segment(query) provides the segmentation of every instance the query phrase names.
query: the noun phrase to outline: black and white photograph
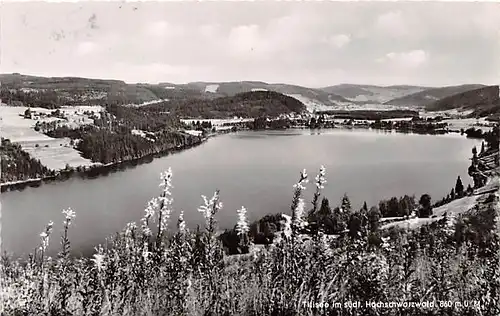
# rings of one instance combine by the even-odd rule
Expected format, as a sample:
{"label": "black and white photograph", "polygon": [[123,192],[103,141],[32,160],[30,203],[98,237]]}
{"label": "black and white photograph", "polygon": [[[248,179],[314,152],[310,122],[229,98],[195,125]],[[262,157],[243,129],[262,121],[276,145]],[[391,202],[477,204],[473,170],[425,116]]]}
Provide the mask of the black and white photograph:
{"label": "black and white photograph", "polygon": [[86,1],[6,1],[0,1],[0,316],[444,316],[500,316],[500,162],[500,2],[410,1]]}

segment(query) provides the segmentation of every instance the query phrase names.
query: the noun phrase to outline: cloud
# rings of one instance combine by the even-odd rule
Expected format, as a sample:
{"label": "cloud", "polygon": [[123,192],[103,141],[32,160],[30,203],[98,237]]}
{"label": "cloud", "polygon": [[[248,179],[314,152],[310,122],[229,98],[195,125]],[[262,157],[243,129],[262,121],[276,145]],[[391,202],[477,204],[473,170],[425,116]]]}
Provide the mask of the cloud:
{"label": "cloud", "polygon": [[95,43],[90,41],[86,41],[78,43],[76,50],[76,54],[80,56],[83,56],[91,54],[97,51],[98,47],[99,46]]}
{"label": "cloud", "polygon": [[215,38],[219,36],[220,36],[220,32],[221,26],[218,24],[204,24],[199,27],[199,31],[202,36],[206,38]]}
{"label": "cloud", "polygon": [[408,68],[414,68],[418,67],[427,62],[429,57],[427,52],[423,50],[414,50],[406,52],[392,52],[388,53],[383,57],[376,59],[377,62],[382,63],[391,63],[397,66]]}
{"label": "cloud", "polygon": [[[500,11],[495,3],[343,2],[253,2],[238,3],[224,2],[190,3],[150,2],[112,4],[96,2],[60,5],[43,2],[21,3],[7,2],[2,7],[2,70],[33,72],[41,75],[76,74],[144,82],[169,81],[175,82],[192,81],[259,80],[319,86],[326,86],[341,82],[376,84],[417,84],[437,86],[467,82],[500,83]],[[89,28],[89,17],[97,16],[98,28]],[[78,64],[68,56],[80,57]],[[119,61],[120,67],[113,66]]]}
{"label": "cloud", "polygon": [[375,26],[379,31],[384,32],[389,35],[398,36],[404,36],[409,34],[407,23],[403,15],[402,11],[396,10],[398,11],[390,11],[385,13],[378,16],[376,20]]}
{"label": "cloud", "polygon": [[339,34],[337,35],[331,36],[324,39],[324,42],[332,46],[337,48],[341,48],[345,46],[350,43],[351,39],[352,38],[348,35],[344,34]]}
{"label": "cloud", "polygon": [[228,47],[233,56],[245,57],[250,54],[254,55],[259,54],[261,55],[269,52],[269,48],[266,42],[262,39],[260,31],[260,27],[254,24],[252,25],[242,25],[235,27],[230,30],[227,42],[228,42]]}
{"label": "cloud", "polygon": [[149,23],[145,26],[145,32],[150,35],[156,37],[166,38],[169,37],[173,37],[181,35],[183,32],[182,28],[178,25],[174,25],[168,22],[163,20],[153,22]]}

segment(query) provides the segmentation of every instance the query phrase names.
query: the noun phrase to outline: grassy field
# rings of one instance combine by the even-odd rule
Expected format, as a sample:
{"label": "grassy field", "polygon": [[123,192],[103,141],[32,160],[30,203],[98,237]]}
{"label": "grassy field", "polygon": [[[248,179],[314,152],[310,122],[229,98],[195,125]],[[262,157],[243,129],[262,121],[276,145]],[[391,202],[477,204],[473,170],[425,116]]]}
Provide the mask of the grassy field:
{"label": "grassy field", "polygon": [[[65,138],[57,139],[49,137],[40,132],[35,131],[34,128],[37,121],[44,122],[49,122],[58,121],[62,125],[67,125],[74,128],[84,124],[88,124],[93,122],[88,115],[84,115],[83,112],[88,111],[93,111],[97,113],[103,108],[96,106],[65,107],[60,110],[68,119],[67,121],[58,118],[50,117],[41,117],[37,120],[33,119],[27,119],[21,116],[26,111],[27,107],[13,107],[1,105],[0,108],[0,115],[1,119],[0,128],[2,137],[10,139],[13,142],[19,143],[25,151],[29,153],[32,157],[40,160],[42,164],[53,170],[64,169],[68,163],[71,167],[95,165],[89,160],[81,157],[79,152],[70,146],[70,139]],[[41,108],[31,108],[32,112],[49,114],[52,110]]]}

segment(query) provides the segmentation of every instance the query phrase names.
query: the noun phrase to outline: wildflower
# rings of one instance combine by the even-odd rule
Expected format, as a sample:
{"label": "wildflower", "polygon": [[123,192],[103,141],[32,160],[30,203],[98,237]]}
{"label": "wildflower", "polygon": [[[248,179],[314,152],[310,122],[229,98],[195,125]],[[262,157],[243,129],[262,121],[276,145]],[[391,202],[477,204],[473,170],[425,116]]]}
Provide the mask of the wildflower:
{"label": "wildflower", "polygon": [[213,215],[219,210],[222,209],[223,205],[222,202],[219,202],[219,196],[218,192],[215,192],[212,198],[208,201],[206,196],[202,195],[203,200],[205,205],[200,206],[198,209],[199,213],[200,211],[204,216],[206,220],[208,227]]}
{"label": "wildflower", "polygon": [[137,229],[137,224],[135,222],[131,222],[126,225],[125,235],[127,236],[131,236],[133,232]]}
{"label": "wildflower", "polygon": [[157,209],[159,205],[158,198],[152,198],[148,203],[148,204],[145,210],[145,218],[148,219],[153,219],[154,221],[154,216]]}
{"label": "wildflower", "polygon": [[148,251],[148,248],[147,243],[145,243],[144,246],[143,250],[142,255],[145,261],[148,261],[151,255],[151,253],[152,252]]}
{"label": "wildflower", "polygon": [[324,184],[326,184],[326,170],[324,166],[321,166],[320,169],[319,173],[315,178],[315,184],[318,190],[324,189]]}
{"label": "wildflower", "polygon": [[306,172],[306,169],[303,169],[302,173],[301,171],[301,176],[299,182],[294,185],[293,187],[297,189],[304,190],[306,189],[304,185],[308,183],[308,176]]}
{"label": "wildflower", "polygon": [[163,188],[163,192],[165,192],[168,194],[166,195],[171,195],[170,188],[172,188],[173,187],[171,182],[172,180],[173,172],[172,174],[172,169],[169,167],[167,171],[161,173],[160,176],[160,177],[162,181],[159,186],[159,187]]}
{"label": "wildflower", "polygon": [[53,222],[51,220],[47,225],[45,231],[40,234],[41,243],[40,250],[44,251],[47,249],[49,242],[49,238],[52,231],[53,226]]}
{"label": "wildflower", "polygon": [[282,214],[282,218],[283,217],[285,221],[284,222],[284,228],[283,233],[285,237],[290,237],[292,233],[291,222],[291,217],[288,215]]}
{"label": "wildflower", "polygon": [[137,226],[135,222],[131,222],[126,225],[125,232],[125,237],[126,247],[129,248],[131,247],[131,241],[133,244],[134,234],[135,230],[136,232]]}
{"label": "wildflower", "polygon": [[171,207],[170,207],[173,201],[173,199],[163,196],[159,198],[161,205],[159,215],[161,215],[161,225],[162,229],[165,229],[168,224],[169,218],[170,220],[170,215],[172,211]]}
{"label": "wildflower", "polygon": [[304,199],[300,198],[299,198],[295,212],[295,222],[294,224],[299,228],[303,228],[307,224],[304,219],[305,205]]}
{"label": "wildflower", "polygon": [[65,225],[70,226],[71,222],[72,219],[76,217],[76,213],[70,208],[67,209],[62,211],[62,212],[65,216],[64,226]]}
{"label": "wildflower", "polygon": [[247,212],[246,208],[242,206],[241,209],[237,210],[238,215],[239,219],[237,223],[237,227],[236,229],[238,233],[238,235],[246,235],[249,230],[249,228],[246,217],[246,212]]}
{"label": "wildflower", "polygon": [[150,228],[148,227],[143,227],[143,229],[144,235],[149,236],[153,235],[152,234],[152,232]]}
{"label": "wildflower", "polygon": [[157,210],[159,208],[158,216],[160,220],[159,225],[159,235],[167,227],[171,212],[171,206],[173,202],[172,194],[170,190],[173,186],[172,185],[172,176],[173,174],[171,168],[168,168],[168,170],[161,173],[160,178],[161,178],[161,182],[159,186],[163,189],[160,197],[152,200],[148,207],[146,216],[152,217],[154,214],[153,210]]}
{"label": "wildflower", "polygon": [[179,215],[178,224],[178,228],[181,233],[185,233],[187,231],[186,226],[186,224],[183,217],[184,212],[182,210]]}
{"label": "wildflower", "polygon": [[98,270],[99,271],[103,271],[105,267],[105,263],[104,258],[105,260],[105,255],[103,254],[94,254],[94,258],[90,260],[93,261],[95,265]]}

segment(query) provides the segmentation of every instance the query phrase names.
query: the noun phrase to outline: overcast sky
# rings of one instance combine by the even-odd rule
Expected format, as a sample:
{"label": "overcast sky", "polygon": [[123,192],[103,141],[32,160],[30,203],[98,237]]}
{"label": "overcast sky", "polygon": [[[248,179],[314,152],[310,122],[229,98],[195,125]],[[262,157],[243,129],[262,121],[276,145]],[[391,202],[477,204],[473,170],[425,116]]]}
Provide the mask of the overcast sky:
{"label": "overcast sky", "polygon": [[106,2],[48,3],[3,3],[1,7],[0,73],[18,72],[28,74],[52,76],[75,76],[116,79],[132,82],[164,82],[183,83],[193,81],[230,81],[253,80],[298,84],[313,87],[326,86],[341,83],[388,84],[413,84],[433,86],[467,83],[500,84],[500,5],[495,3],[360,2],[184,2],[158,3],[152,2],[132,3]]}

